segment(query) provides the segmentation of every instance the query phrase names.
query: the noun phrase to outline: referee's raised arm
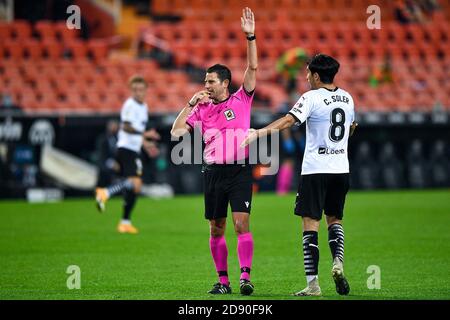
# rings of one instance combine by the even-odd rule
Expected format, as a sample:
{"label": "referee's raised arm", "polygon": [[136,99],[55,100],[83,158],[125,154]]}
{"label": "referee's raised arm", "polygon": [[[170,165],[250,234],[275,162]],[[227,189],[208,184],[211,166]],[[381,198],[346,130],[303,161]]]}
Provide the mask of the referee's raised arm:
{"label": "referee's raised arm", "polygon": [[244,88],[247,92],[251,92],[255,89],[256,83],[256,72],[258,65],[257,50],[255,32],[255,20],[253,12],[250,8],[246,7],[243,11],[241,19],[241,24],[242,30],[245,34],[247,38],[247,66],[244,77]]}

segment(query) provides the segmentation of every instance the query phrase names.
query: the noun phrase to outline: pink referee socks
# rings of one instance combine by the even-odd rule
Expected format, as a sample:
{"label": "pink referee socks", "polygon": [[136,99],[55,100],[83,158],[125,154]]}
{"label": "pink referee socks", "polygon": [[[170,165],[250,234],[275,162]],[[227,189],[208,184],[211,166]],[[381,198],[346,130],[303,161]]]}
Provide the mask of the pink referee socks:
{"label": "pink referee socks", "polygon": [[215,237],[210,236],[210,246],[211,254],[213,258],[219,278],[219,283],[229,286],[229,280],[227,270],[228,270],[227,265],[227,261],[228,253],[225,236]]}
{"label": "pink referee socks", "polygon": [[238,255],[241,271],[241,275],[240,279],[250,280],[250,272],[252,264],[253,253],[254,247],[253,238],[251,232],[246,233],[238,235],[238,242],[237,249]]}

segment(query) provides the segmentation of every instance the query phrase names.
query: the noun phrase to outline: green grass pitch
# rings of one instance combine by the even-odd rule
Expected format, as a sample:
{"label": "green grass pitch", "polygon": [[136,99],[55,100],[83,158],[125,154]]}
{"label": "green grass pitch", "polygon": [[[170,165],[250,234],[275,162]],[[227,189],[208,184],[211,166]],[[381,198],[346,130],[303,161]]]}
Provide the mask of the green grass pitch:
{"label": "green grass pitch", "polygon": [[[239,267],[236,252],[236,239],[229,219],[227,238],[229,253],[229,271],[234,293],[228,296],[212,297],[205,292],[217,281],[208,246],[209,231],[207,222],[203,217],[203,200],[201,196],[182,196],[167,200],[139,199],[134,216],[135,225],[141,230],[139,235],[122,235],[115,232],[121,209],[121,199],[109,201],[106,214],[98,214],[91,199],[70,200],[53,204],[29,204],[18,201],[0,201],[0,299],[300,299],[289,295],[305,286],[301,248],[301,219],[293,215],[294,195],[256,194],[253,201],[251,227],[255,241],[255,252],[252,271],[252,279],[255,285],[254,296],[242,297],[238,292]],[[352,289],[349,296],[341,297],[336,294],[330,273],[331,261],[327,240],[327,231],[323,219],[319,235],[320,249],[320,269],[319,278],[323,295],[320,299],[450,299],[450,190],[432,190],[428,191],[402,191],[352,192],[348,195],[344,221],[346,235],[345,270]],[[68,265],[78,265],[81,270],[81,289],[69,290],[66,285]],[[379,266],[381,271],[381,289],[367,289],[367,268],[372,265]]]}

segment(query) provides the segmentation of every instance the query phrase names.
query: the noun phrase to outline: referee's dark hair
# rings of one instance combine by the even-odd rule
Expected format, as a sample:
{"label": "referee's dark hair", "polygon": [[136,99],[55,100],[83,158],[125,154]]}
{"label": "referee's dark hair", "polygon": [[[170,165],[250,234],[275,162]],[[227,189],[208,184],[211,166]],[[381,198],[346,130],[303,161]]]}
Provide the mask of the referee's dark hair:
{"label": "referee's dark hair", "polygon": [[316,73],[319,75],[321,83],[329,84],[333,83],[334,78],[338,71],[340,66],[339,62],[335,59],[330,56],[323,54],[317,54],[309,61],[308,67],[312,74]]}
{"label": "referee's dark hair", "polygon": [[217,73],[217,75],[220,81],[222,82],[225,80],[229,80],[229,84],[231,84],[231,72],[229,68],[223,65],[219,64],[215,64],[207,69],[206,73]]}

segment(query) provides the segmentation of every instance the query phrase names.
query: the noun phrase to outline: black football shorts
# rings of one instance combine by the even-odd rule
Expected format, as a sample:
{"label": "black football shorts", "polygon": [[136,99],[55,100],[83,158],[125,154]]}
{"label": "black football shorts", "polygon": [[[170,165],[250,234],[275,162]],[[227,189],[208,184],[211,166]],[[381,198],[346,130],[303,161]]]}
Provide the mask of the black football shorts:
{"label": "black football shorts", "polygon": [[209,220],[220,218],[227,218],[228,204],[230,204],[232,212],[245,212],[250,214],[252,197],[252,166],[248,164],[214,164],[212,165],[205,165],[203,170],[204,176],[204,191],[205,213],[205,218]]}
{"label": "black football shorts", "polygon": [[125,177],[138,177],[142,176],[143,172],[143,168],[141,159],[138,153],[128,149],[124,148],[117,148],[116,159],[120,167],[120,174]]}
{"label": "black football shorts", "polygon": [[295,214],[304,217],[308,217],[317,220],[321,220],[323,210],[326,216],[333,216],[342,221],[346,195],[349,189],[349,176],[348,172],[343,174],[317,174],[301,175],[296,199]]}

